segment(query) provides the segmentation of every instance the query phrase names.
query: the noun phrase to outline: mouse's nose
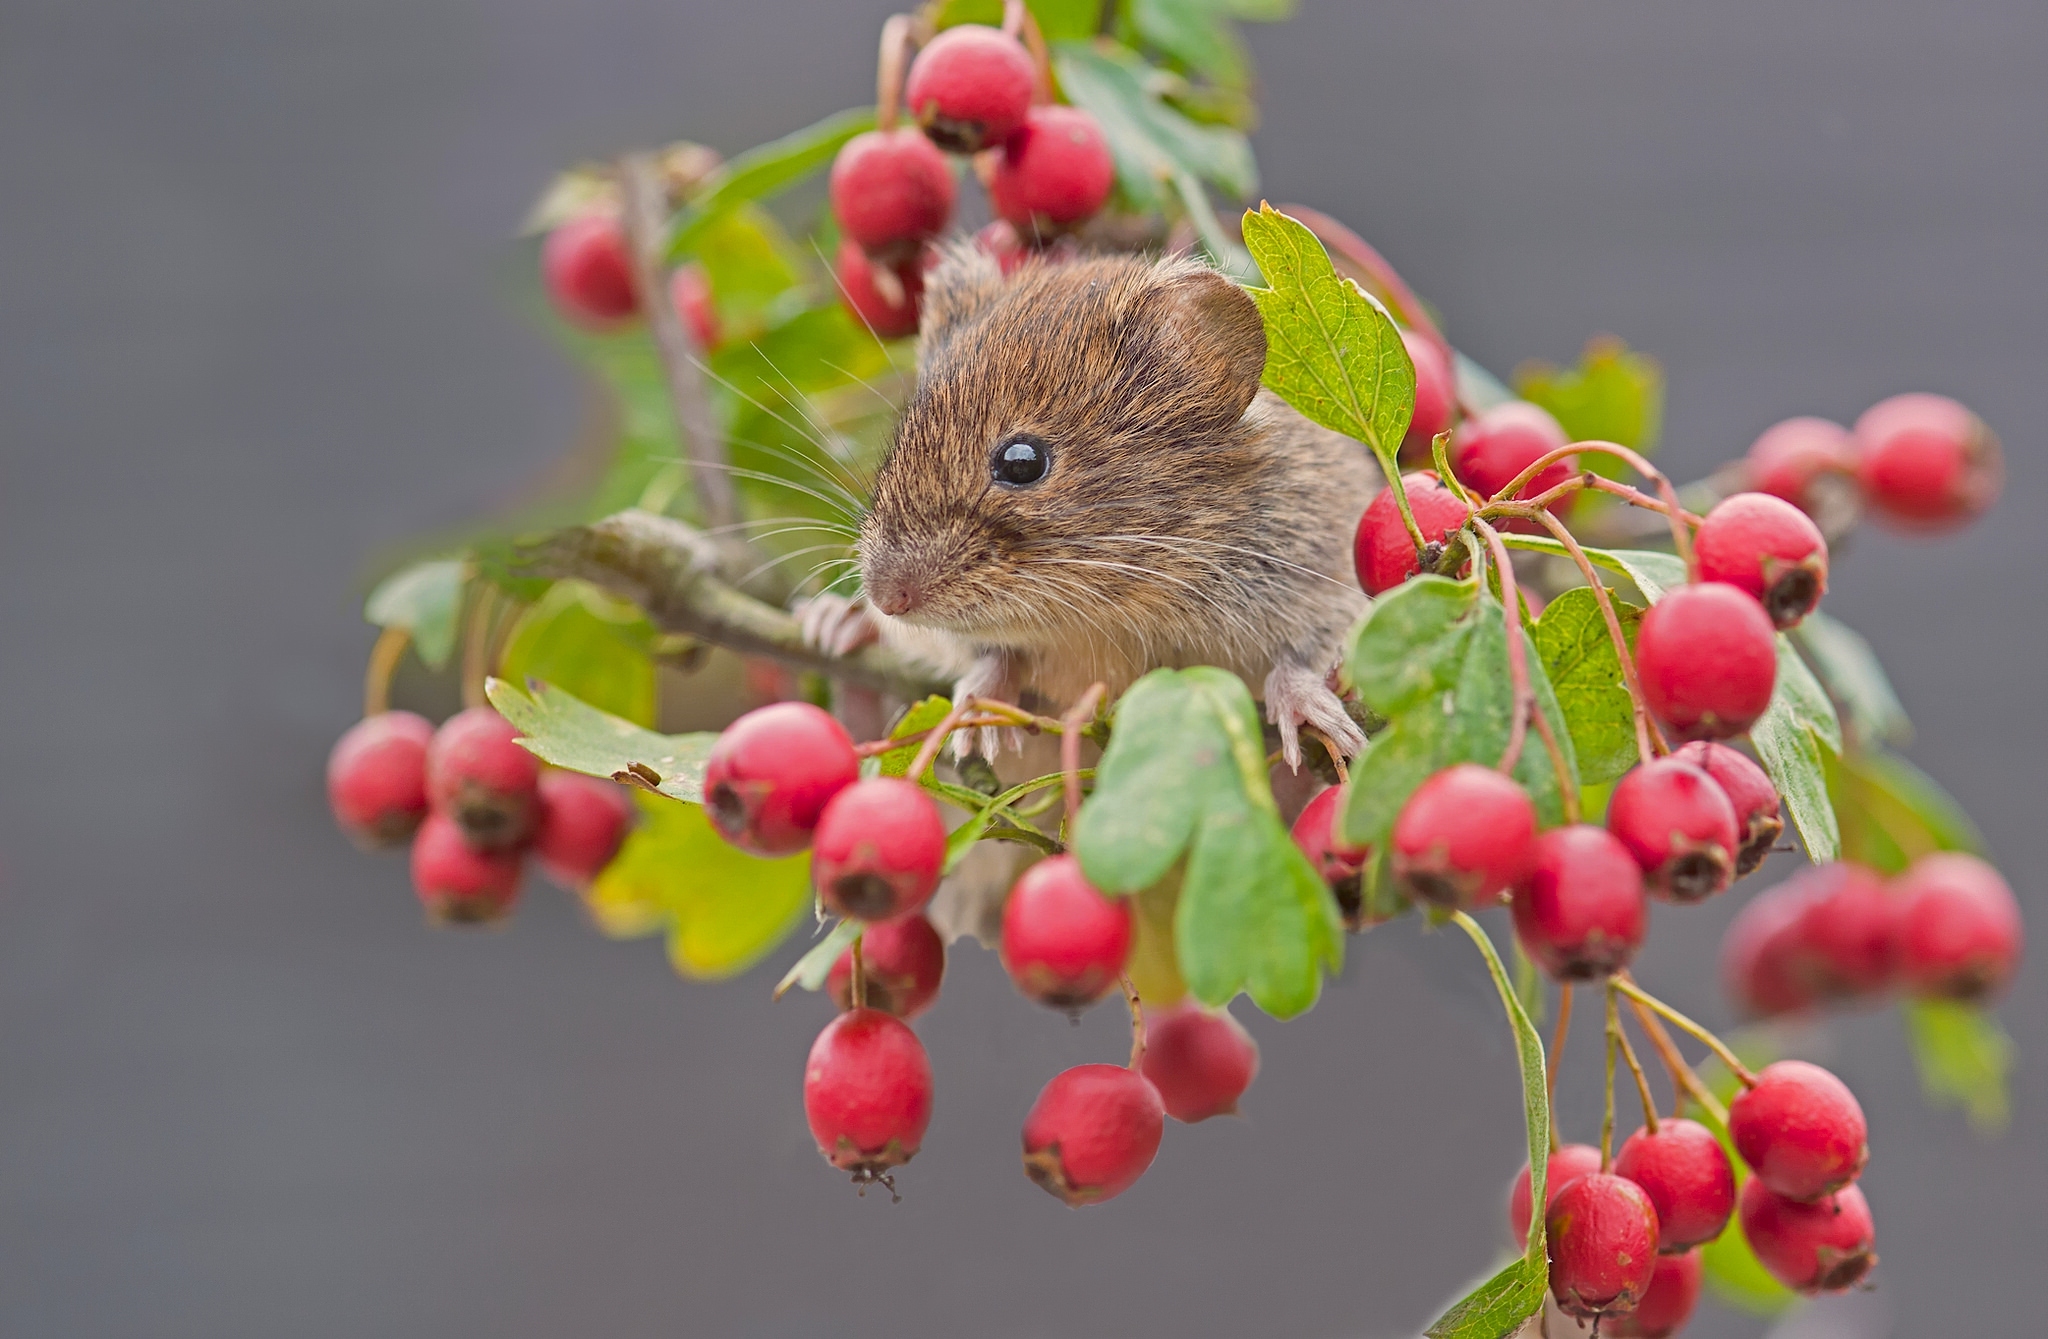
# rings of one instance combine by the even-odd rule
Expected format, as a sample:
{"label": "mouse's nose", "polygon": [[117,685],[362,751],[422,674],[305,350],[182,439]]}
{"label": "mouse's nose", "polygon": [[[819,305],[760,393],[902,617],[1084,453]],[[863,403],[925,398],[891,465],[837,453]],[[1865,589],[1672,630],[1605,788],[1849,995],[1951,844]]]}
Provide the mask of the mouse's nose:
{"label": "mouse's nose", "polygon": [[883,615],[900,616],[915,610],[923,601],[922,585],[915,577],[905,574],[890,574],[878,578],[867,590],[869,600]]}

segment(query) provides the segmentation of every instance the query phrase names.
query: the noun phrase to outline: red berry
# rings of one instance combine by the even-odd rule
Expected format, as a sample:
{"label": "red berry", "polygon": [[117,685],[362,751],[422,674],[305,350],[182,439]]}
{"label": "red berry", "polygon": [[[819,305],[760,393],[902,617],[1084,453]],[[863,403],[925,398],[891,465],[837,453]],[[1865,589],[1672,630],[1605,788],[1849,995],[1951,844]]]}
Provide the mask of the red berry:
{"label": "red berry", "polygon": [[1512,891],[1512,912],[1517,938],[1532,961],[1560,982],[1602,979],[1628,965],[1640,947],[1647,931],[1648,909],[1641,871],[1629,849],[1605,829],[1582,824],[1548,830],[1534,839],[1530,872]]}
{"label": "red berry", "polygon": [[1739,1213],[1744,1236],[1767,1271],[1787,1287],[1806,1294],[1842,1291],[1859,1282],[1877,1260],[1874,1245],[1874,1225],[1868,1203],[1860,1189],[1852,1184],[1817,1202],[1796,1201],[1776,1194],[1757,1178],[1743,1185]]}
{"label": "red berry", "polygon": [[1392,875],[1416,897],[1447,907],[1475,907],[1489,904],[1529,874],[1533,853],[1537,818],[1527,793],[1511,778],[1475,763],[1454,765],[1432,776],[1411,795],[1396,818],[1390,837]]}
{"label": "red berry", "polygon": [[[1461,422],[1452,438],[1450,457],[1456,476],[1469,490],[1485,498],[1492,498],[1541,456],[1569,444],[1569,438],[1554,418],[1539,406],[1523,401],[1511,401],[1480,412]],[[1517,492],[1521,499],[1531,499],[1570,478],[1577,467],[1574,458],[1566,457],[1547,466]],[[1568,503],[1553,504],[1552,511],[1563,511]]]}
{"label": "red berry", "polygon": [[1846,1085],[1828,1070],[1804,1061],[1786,1060],[1772,1063],[1757,1076],[1758,1082],[1730,1102],[1728,1127],[1737,1151],[1765,1185],[1780,1195],[1799,1200],[1816,1200],[1855,1180],[1868,1160],[1867,1129],[1861,1106]]}
{"label": "red berry", "polygon": [[1612,1339],[1668,1339],[1685,1325],[1697,1303],[1703,1282],[1704,1268],[1700,1252],[1696,1250],[1675,1254],[1663,1254],[1658,1257],[1649,1287],[1633,1312],[1604,1320],[1602,1333]]}
{"label": "red berry", "polygon": [[1156,1088],[1167,1114],[1186,1124],[1237,1111],[1237,1102],[1258,1073],[1259,1046],[1227,1009],[1212,1012],[1190,1002],[1155,1014],[1149,1021],[1141,1072]]}
{"label": "red berry", "polygon": [[1952,528],[1985,512],[1995,500],[2003,482],[2000,442],[1974,413],[1950,398],[1926,394],[1906,394],[1884,400],[1861,415],[1853,428],[1860,481],[1869,504],[1882,518],[1905,530],[1934,531]]}
{"label": "red berry", "polygon": [[721,341],[721,327],[708,277],[701,265],[690,263],[677,268],[671,275],[669,283],[670,299],[677,313],[691,333],[699,349],[705,351],[715,349]]}
{"label": "red berry", "polygon": [[867,131],[852,138],[840,149],[829,175],[829,199],[844,236],[866,251],[888,261],[904,261],[945,228],[953,211],[956,189],[953,173],[943,154],[918,129],[906,128]]}
{"label": "red berry", "polygon": [[1834,509],[1830,495],[1854,491],[1855,459],[1849,431],[1834,422],[1816,417],[1795,417],[1780,422],[1765,430],[1749,448],[1744,461],[1745,487],[1779,497],[1811,515]]}
{"label": "red berry", "polygon": [[626,239],[618,219],[608,212],[593,212],[570,219],[550,232],[542,246],[543,284],[553,304],[566,319],[586,327],[600,329],[620,324],[638,313],[639,303]]}
{"label": "red berry", "polygon": [[1900,903],[1874,871],[1850,862],[1807,868],[1766,895],[1794,901],[1798,910],[1785,951],[1786,967],[1815,998],[1848,999],[1872,996],[1889,988],[1896,974]]}
{"label": "red berry", "polygon": [[945,825],[932,798],[916,783],[900,777],[878,776],[859,780],[839,791],[826,805],[813,834],[812,877],[822,904],[839,915],[877,922],[918,911],[931,899],[943,871],[946,842]]}
{"label": "red berry", "polygon": [[850,239],[843,239],[837,256],[836,275],[843,301],[852,314],[885,340],[917,333],[923,285],[923,269],[915,262],[892,266],[878,266]]}
{"label": "red berry", "polygon": [[556,770],[545,773],[539,780],[540,813],[533,851],[547,877],[566,888],[577,889],[587,886],[615,858],[634,820],[633,803],[621,787],[612,782],[574,772]]}
{"label": "red berry", "polygon": [[426,789],[433,809],[452,818],[470,844],[484,851],[522,848],[530,838],[539,813],[539,764],[536,756],[517,743],[518,731],[491,707],[481,706],[463,711],[441,724],[426,752]]}
{"label": "red berry", "polygon": [[1634,1183],[1611,1173],[1595,1172],[1575,1179],[1551,1200],[1546,1218],[1551,1290],[1562,1310],[1580,1320],[1634,1310],[1648,1290],[1655,1268],[1659,1227],[1656,1211],[1646,1193]]}
{"label": "red berry", "polygon": [[1027,236],[1084,220],[1098,211],[1107,200],[1114,181],[1114,161],[1094,116],[1074,106],[1045,105],[1031,108],[1022,127],[1006,140],[989,182],[989,193],[996,212]]}
{"label": "red berry", "polygon": [[326,774],[329,803],[341,829],[366,847],[392,846],[407,840],[416,830],[428,812],[425,777],[425,755],[435,729],[424,717],[406,711],[387,711],[360,720],[342,735],[329,754]]}
{"label": "red berry", "polygon": [[[867,926],[861,936],[866,1006],[908,1020],[925,1011],[938,996],[947,956],[943,941],[926,916],[915,914]],[[828,973],[827,988],[840,1009],[852,1009],[852,955],[850,949],[840,955]]]}
{"label": "red berry", "polygon": [[1075,1066],[1055,1076],[1038,1095],[1023,1124],[1023,1164],[1029,1178],[1073,1208],[1104,1202],[1127,1190],[1151,1165],[1163,1135],[1164,1111],[1159,1092],[1142,1074],[1120,1066],[1098,1063]]}
{"label": "red berry", "polygon": [[1357,926],[1362,912],[1362,883],[1363,869],[1371,854],[1370,847],[1356,847],[1343,842],[1336,837],[1336,824],[1345,794],[1343,787],[1331,787],[1315,795],[1304,808],[1292,827],[1292,838],[1331,889],[1348,925]]}
{"label": "red berry", "polygon": [[[1355,569],[1362,588],[1370,595],[1379,595],[1420,572],[1420,558],[1403,522],[1392,489],[1380,492],[1365,510],[1357,528],[1354,544]],[[1464,525],[1472,509],[1428,470],[1402,475],[1403,488],[1418,527],[1427,540],[1440,543]]]}
{"label": "red berry", "polygon": [[1783,896],[1776,887],[1754,898],[1734,919],[1724,937],[1721,961],[1723,982],[1741,1012],[1750,1017],[1767,1018],[1806,1010],[1818,1001],[1805,963],[1798,928],[1806,906],[1801,898]]}
{"label": "red berry", "polygon": [[1001,273],[1007,278],[1035,253],[1024,241],[1013,226],[1005,220],[997,219],[978,230],[973,239],[976,248],[996,260]]}
{"label": "red berry", "polygon": [[725,839],[755,855],[785,856],[808,846],[828,801],[858,778],[859,761],[847,731],[825,711],[805,702],[782,702],[757,709],[738,718],[718,738],[707,757],[703,789],[707,814]]}
{"label": "red berry", "polygon": [[1767,772],[1749,757],[1732,747],[1711,741],[1697,741],[1681,747],[1671,755],[1706,772],[1722,789],[1735,809],[1741,845],[1736,857],[1735,877],[1739,878],[1756,870],[1770,854],[1784,828],[1781,801]]}
{"label": "red berry", "polygon": [[1441,343],[1411,328],[1402,330],[1402,338],[1414,367],[1416,382],[1414,411],[1399,453],[1403,460],[1426,464],[1433,460],[1433,438],[1452,428],[1457,406],[1455,370]]}
{"label": "red berry", "polygon": [[1916,994],[1977,1001],[1998,991],[2014,974],[2021,954],[2023,931],[2019,910],[2010,888],[1994,867],[1967,853],[1946,852],[1927,855],[1916,861],[1894,885],[1901,904],[1897,929],[1898,966],[1908,989]]}
{"label": "red berry", "polygon": [[414,838],[411,853],[411,873],[416,893],[432,919],[447,923],[483,923],[499,919],[509,913],[519,891],[523,859],[518,851],[481,851],[473,848],[453,821],[438,811],[429,815]]}
{"label": "red berry", "polygon": [[927,134],[940,148],[969,155],[1004,141],[1023,123],[1035,89],[1036,74],[1030,55],[1017,39],[992,26],[961,24],[940,32],[919,52],[910,67],[903,91],[905,105]]}
{"label": "red berry", "polygon": [[[1546,1166],[1546,1209],[1555,1201],[1560,1191],[1574,1180],[1601,1170],[1601,1156],[1598,1147],[1582,1144],[1565,1144],[1548,1155]],[[1512,1186],[1509,1201],[1509,1219],[1518,1249],[1526,1246],[1531,1210],[1531,1168],[1525,1164]]]}
{"label": "red berry", "polygon": [[913,1032],[899,1019],[871,1007],[842,1013],[825,1026],[810,1050],[804,1074],[803,1097],[807,1122],[821,1154],[834,1166],[851,1172],[857,1185],[883,1178],[918,1152],[931,1115],[934,1085],[927,1053]]}
{"label": "red berry", "polygon": [[1610,797],[1606,826],[1629,849],[1644,874],[1649,892],[1676,902],[1694,902],[1724,890],[1731,883],[1740,842],[1735,810],[1725,793],[1706,772],[1672,756],[1640,765],[1625,774]]}
{"label": "red berry", "polygon": [[1024,994],[1054,1008],[1077,1010],[1092,1005],[1116,986],[1128,958],[1133,935],[1131,911],[1127,900],[1106,898],[1086,880],[1075,857],[1064,855],[1043,859],[1026,870],[1013,886],[1003,912],[1000,956],[1010,976]]}
{"label": "red berry", "polygon": [[1651,711],[1684,739],[1723,738],[1744,733],[1767,710],[1776,681],[1777,649],[1772,621],[1754,596],[1722,582],[1700,582],[1670,591],[1643,616],[1636,643],[1637,671]]}
{"label": "red berry", "polygon": [[1667,1253],[1681,1252],[1717,1238],[1735,1209],[1736,1186],[1732,1165],[1717,1139],[1705,1126],[1686,1118],[1661,1119],[1654,1134],[1644,1127],[1628,1137],[1615,1157],[1613,1171],[1642,1187],[1656,1209],[1660,1226],[1659,1249]]}
{"label": "red berry", "polygon": [[1808,516],[1784,500],[1760,491],[1733,494],[1712,508],[1696,532],[1694,539],[1701,581],[1730,583],[1760,601],[1776,628],[1793,627],[1817,606],[1827,587],[1828,547],[1820,530]]}

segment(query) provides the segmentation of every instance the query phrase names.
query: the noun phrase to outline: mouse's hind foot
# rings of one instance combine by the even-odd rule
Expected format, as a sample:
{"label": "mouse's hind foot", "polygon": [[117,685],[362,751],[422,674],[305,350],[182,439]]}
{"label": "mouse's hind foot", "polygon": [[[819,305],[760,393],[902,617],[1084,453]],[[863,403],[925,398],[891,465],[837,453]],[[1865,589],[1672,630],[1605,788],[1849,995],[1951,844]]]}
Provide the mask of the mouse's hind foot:
{"label": "mouse's hind foot", "polygon": [[1264,685],[1267,719],[1279,728],[1283,757],[1290,769],[1299,770],[1301,760],[1299,733],[1304,726],[1313,728],[1339,753],[1350,759],[1365,748],[1365,737],[1330,686],[1326,675],[1298,662],[1283,660],[1271,670]]}

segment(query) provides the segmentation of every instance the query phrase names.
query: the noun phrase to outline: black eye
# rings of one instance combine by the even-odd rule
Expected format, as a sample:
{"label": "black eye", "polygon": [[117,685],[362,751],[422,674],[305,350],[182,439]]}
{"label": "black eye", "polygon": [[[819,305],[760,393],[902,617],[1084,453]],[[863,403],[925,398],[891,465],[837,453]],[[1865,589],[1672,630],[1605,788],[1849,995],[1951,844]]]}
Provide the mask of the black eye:
{"label": "black eye", "polygon": [[1034,437],[1014,436],[997,446],[991,461],[991,476],[996,483],[1016,487],[1027,486],[1042,480],[1050,467],[1050,448]]}

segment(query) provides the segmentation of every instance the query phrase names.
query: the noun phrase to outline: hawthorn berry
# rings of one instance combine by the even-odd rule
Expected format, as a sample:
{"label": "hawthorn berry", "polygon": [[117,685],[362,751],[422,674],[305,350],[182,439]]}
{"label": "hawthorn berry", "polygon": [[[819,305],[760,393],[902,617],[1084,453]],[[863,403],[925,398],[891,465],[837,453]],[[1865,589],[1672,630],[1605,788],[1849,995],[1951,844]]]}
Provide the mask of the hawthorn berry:
{"label": "hawthorn berry", "polygon": [[[867,926],[861,934],[865,1005],[907,1020],[925,1011],[938,996],[945,965],[946,948],[937,931],[923,914],[913,914]],[[841,954],[828,972],[827,989],[841,1010],[852,1009],[852,949]]]}
{"label": "hawthorn berry", "polygon": [[887,1013],[869,1007],[839,1014],[820,1032],[809,1053],[803,1079],[803,1100],[808,1125],[820,1152],[833,1166],[851,1172],[857,1185],[886,1178],[891,1169],[908,1161],[918,1152],[932,1113],[933,1075],[925,1049],[907,1024]]}
{"label": "hawthorn berry", "polygon": [[1126,1190],[1150,1167],[1163,1136],[1164,1110],[1159,1090],[1139,1072],[1113,1064],[1097,1063],[1075,1066],[1055,1076],[1040,1092],[1023,1124],[1023,1162],[1029,1179],[1073,1208],[1105,1202]]}
{"label": "hawthorn berry", "polygon": [[1003,142],[1024,122],[1036,85],[1036,73],[1029,53],[1016,38],[988,25],[960,24],[939,32],[917,55],[910,67],[903,90],[904,103],[927,135],[938,146],[954,153],[971,154]]}
{"label": "hawthorn berry", "polygon": [[1827,587],[1829,554],[1825,538],[1812,520],[1795,506],[1766,492],[1743,492],[1724,499],[1710,510],[1693,537],[1701,581],[1731,584],[1757,599],[1778,629],[1792,628],[1817,606]]}
{"label": "hawthorn berry", "polygon": [[828,801],[813,832],[812,877],[822,904],[840,915],[877,923],[920,910],[936,891],[945,859],[946,831],[934,801],[918,784],[901,777],[877,776],[855,781]]}
{"label": "hawthorn berry", "polygon": [[1371,854],[1371,847],[1354,847],[1338,839],[1336,825],[1346,791],[1341,787],[1330,787],[1316,794],[1304,808],[1292,827],[1292,838],[1331,889],[1348,926],[1358,929],[1363,908],[1362,881],[1364,867]]}
{"label": "hawthorn berry", "polygon": [[550,232],[542,245],[542,271],[544,288],[557,311],[574,324],[594,329],[613,327],[635,316],[640,306],[626,239],[618,217],[607,211],[593,211],[570,219]]}
{"label": "hawthorn berry", "polygon": [[1613,1172],[1640,1185],[1656,1209],[1660,1226],[1659,1249],[1666,1253],[1682,1252],[1718,1237],[1735,1208],[1736,1186],[1732,1165],[1718,1140],[1703,1124],[1684,1118],[1661,1119],[1654,1133],[1645,1126],[1630,1136],[1614,1156]]}
{"label": "hawthorn berry", "polygon": [[1804,869],[1766,895],[1792,900],[1798,910],[1785,951],[1787,968],[1815,998],[1852,999],[1876,995],[1891,986],[1897,971],[1900,903],[1875,872],[1853,862],[1839,861]]}
{"label": "hawthorn berry", "polygon": [[1416,384],[1414,410],[1400,449],[1401,460],[1422,463],[1432,461],[1434,437],[1452,428],[1457,406],[1455,370],[1442,345],[1413,328],[1404,328],[1401,335],[1414,368]]}
{"label": "hawthorn berry", "polygon": [[1636,656],[1638,674],[1650,711],[1684,739],[1723,738],[1746,732],[1770,704],[1777,668],[1777,648],[1772,620],[1755,597],[1724,582],[1701,582],[1671,590],[1645,613],[1637,635]]}
{"label": "hawthorn berry", "polygon": [[[1602,1159],[1598,1147],[1582,1144],[1564,1144],[1548,1155],[1546,1163],[1546,1210],[1564,1187],[1580,1177],[1600,1171]],[[1511,1187],[1508,1209],[1510,1224],[1518,1249],[1526,1246],[1531,1214],[1532,1185],[1531,1168],[1525,1164]]]}
{"label": "hawthorn berry", "polygon": [[1766,429],[1748,449],[1743,464],[1745,487],[1781,498],[1811,516],[1834,511],[1837,496],[1855,491],[1856,462],[1850,432],[1839,424],[1817,417],[1804,416],[1786,419]]}
{"label": "hawthorn berry", "polygon": [[1022,238],[1015,227],[1005,220],[995,219],[974,233],[973,241],[976,248],[996,261],[1002,275],[1007,278],[1036,253]]}
{"label": "hawthorn berry", "polygon": [[413,839],[410,857],[411,876],[416,893],[431,918],[441,923],[476,924],[497,920],[508,914],[519,893],[523,859],[517,850],[480,850],[473,847],[453,820],[443,813],[430,813]]}
{"label": "hawthorn berry", "polygon": [[[1476,495],[1491,499],[1541,456],[1569,444],[1569,438],[1553,416],[1538,406],[1525,401],[1510,401],[1477,413],[1460,423],[1450,442],[1450,460],[1457,479]],[[1545,467],[1517,492],[1520,498],[1531,499],[1570,478],[1577,468],[1574,458],[1568,456]],[[1552,504],[1551,511],[1563,511],[1568,503]]]}
{"label": "hawthorn berry", "polygon": [[1868,1203],[1860,1188],[1852,1184],[1818,1201],[1798,1201],[1773,1192],[1759,1177],[1743,1184],[1738,1215],[1744,1236],[1767,1271],[1787,1287],[1805,1294],[1843,1291],[1860,1281],[1877,1260],[1874,1245],[1874,1224]]}
{"label": "hawthorn berry", "polygon": [[428,811],[424,759],[435,728],[415,712],[385,711],[356,722],[336,741],[327,761],[326,782],[330,806],[341,829],[365,847],[385,847],[400,844],[415,833]]}
{"label": "hawthorn berry", "polygon": [[951,168],[941,151],[916,128],[867,131],[852,138],[840,149],[830,172],[828,190],[831,207],[845,237],[881,261],[906,261],[946,227],[954,207],[956,188]]}
{"label": "hawthorn berry", "polygon": [[847,731],[824,710],[805,702],[781,702],[751,711],[735,720],[715,741],[706,760],[703,789],[707,816],[729,842],[758,856],[789,855],[808,846],[828,801],[858,779],[859,761]]}
{"label": "hawthorn berry", "polygon": [[1464,763],[1444,769],[1425,781],[1407,800],[1395,820],[1390,837],[1391,867],[1395,879],[1414,896],[1444,907],[1478,907],[1493,901],[1529,874],[1537,826],[1534,807],[1526,791],[1510,777],[1478,764]]}
{"label": "hawthorn berry", "polygon": [[1782,895],[1782,888],[1773,888],[1757,896],[1736,915],[1724,937],[1721,958],[1721,972],[1724,984],[1742,1014],[1755,1018],[1766,1018],[1804,1011],[1819,1002],[1808,971],[1799,960],[1802,950],[1797,930],[1805,909],[1802,899]]}
{"label": "hawthorn berry", "polygon": [[722,332],[708,276],[701,265],[692,262],[679,267],[671,273],[669,284],[670,300],[678,315],[690,331],[700,351],[714,350],[721,343]]}
{"label": "hawthorn berry", "polygon": [[1627,847],[1643,871],[1649,892],[1680,903],[1697,901],[1724,890],[1732,880],[1740,841],[1735,810],[1726,793],[1701,769],[1672,756],[1640,765],[1623,776],[1609,799],[1607,828]]}
{"label": "hawthorn berry", "polygon": [[1938,395],[1908,394],[1892,397],[1866,410],[1853,427],[1859,479],[1868,502],[1880,517],[1901,529],[1931,532],[1952,528],[1988,511],[2003,484],[2000,444],[1981,419],[1957,401]]}
{"label": "hawthorn berry", "polygon": [[1643,942],[1649,916],[1642,873],[1629,849],[1604,828],[1582,824],[1546,830],[1534,839],[1530,869],[1510,895],[1516,936],[1531,960],[1556,980],[1584,981],[1604,978],[1628,965]]}
{"label": "hawthorn berry", "polygon": [[1868,1160],[1867,1128],[1861,1106],[1847,1086],[1828,1070],[1804,1061],[1786,1060],[1770,1064],[1757,1077],[1757,1084],[1738,1094],[1729,1105],[1728,1129],[1737,1151],[1763,1184],[1786,1198],[1815,1201],[1855,1180]]}
{"label": "hawthorn berry", "polygon": [[469,843],[481,850],[508,850],[523,847],[531,837],[539,807],[539,761],[517,742],[518,731],[491,707],[481,705],[456,714],[441,725],[426,751],[426,784],[431,807],[452,819]]}
{"label": "hawthorn berry", "polygon": [[1741,844],[1736,856],[1735,877],[1739,878],[1755,871],[1768,857],[1785,828],[1781,802],[1768,773],[1746,755],[1729,746],[1713,741],[1696,741],[1676,749],[1673,756],[1704,771],[1721,787],[1735,810]]}
{"label": "hawthorn berry", "polygon": [[1603,1319],[1603,1334],[1612,1339],[1667,1339],[1682,1329],[1694,1310],[1702,1289],[1704,1266],[1700,1251],[1659,1255],[1647,1290],[1633,1312]]}
{"label": "hawthorn berry", "polygon": [[1166,1113],[1182,1123],[1194,1123],[1216,1115],[1237,1113],[1237,1102],[1258,1073],[1259,1058],[1258,1044],[1226,1008],[1212,1012],[1189,1001],[1156,1014],[1149,1021],[1141,1071],[1157,1090]]}
{"label": "hawthorn berry", "polygon": [[1974,856],[1958,852],[1942,852],[1920,857],[1894,885],[1900,904],[1896,938],[1899,970],[1907,988],[1916,995],[1978,1000],[1995,993],[2014,975],[2022,951],[2023,927],[2013,892],[1994,867]]}
{"label": "hawthorn berry", "polygon": [[1116,986],[1130,953],[1133,933],[1131,908],[1124,898],[1106,898],[1084,878],[1077,860],[1069,854],[1043,859],[1024,871],[1011,890],[1003,911],[1000,956],[1006,970],[1023,994],[1056,1009],[1079,1010],[1095,1003]]}
{"label": "hawthorn berry", "polygon": [[1098,211],[1108,198],[1114,179],[1114,161],[1095,117],[1080,108],[1056,105],[1030,107],[1023,124],[1004,143],[989,181],[989,196],[997,214],[1028,236],[1080,222]]}
{"label": "hawthorn berry", "polygon": [[1643,1188],[1618,1175],[1596,1171],[1573,1180],[1551,1199],[1546,1218],[1551,1291],[1564,1312],[1580,1320],[1633,1311],[1648,1292],[1658,1253],[1659,1224],[1655,1208]]}
{"label": "hawthorn berry", "polygon": [[892,339],[914,334],[918,329],[924,270],[915,262],[899,265],[878,265],[850,239],[842,239],[834,269],[844,305],[880,338]]}
{"label": "hawthorn berry", "polygon": [[[1355,569],[1363,590],[1375,596],[1393,588],[1421,571],[1421,558],[1403,521],[1392,489],[1385,489],[1376,496],[1363,513],[1354,538]],[[1441,544],[1464,525],[1473,510],[1430,471],[1415,471],[1402,476],[1403,489],[1420,532],[1432,544]]]}
{"label": "hawthorn berry", "polygon": [[571,890],[586,887],[615,858],[635,818],[632,801],[618,784],[575,772],[552,770],[542,775],[538,783],[539,813],[533,849],[545,875],[558,884]]}

